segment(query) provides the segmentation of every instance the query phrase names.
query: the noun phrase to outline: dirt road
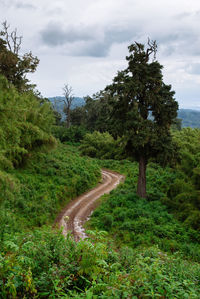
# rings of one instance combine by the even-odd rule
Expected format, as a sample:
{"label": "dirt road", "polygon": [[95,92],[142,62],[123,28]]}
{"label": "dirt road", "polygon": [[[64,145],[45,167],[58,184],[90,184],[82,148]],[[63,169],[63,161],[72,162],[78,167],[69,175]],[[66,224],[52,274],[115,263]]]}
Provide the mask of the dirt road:
{"label": "dirt road", "polygon": [[67,205],[59,215],[56,220],[56,222],[60,227],[63,226],[63,233],[66,234],[68,230],[72,232],[76,241],[82,238],[83,239],[87,237],[84,230],[83,225],[97,205],[97,199],[101,197],[103,194],[108,193],[113,189],[117,187],[117,185],[125,178],[121,175],[107,170],[102,170],[102,182],[98,186],[84,194],[73,200]]}

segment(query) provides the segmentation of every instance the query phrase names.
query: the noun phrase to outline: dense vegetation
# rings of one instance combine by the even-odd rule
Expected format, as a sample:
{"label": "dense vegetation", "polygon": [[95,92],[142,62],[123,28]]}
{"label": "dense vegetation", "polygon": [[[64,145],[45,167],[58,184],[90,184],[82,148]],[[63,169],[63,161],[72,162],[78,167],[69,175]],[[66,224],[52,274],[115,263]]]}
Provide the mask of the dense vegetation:
{"label": "dense vegetation", "polygon": [[[118,162],[106,161],[99,161],[102,166],[111,168],[125,173],[127,176],[125,183],[122,185],[109,196],[105,196],[100,207],[93,213],[92,220],[93,226],[111,233],[119,244],[128,244],[135,249],[138,246],[149,246],[155,244],[162,250],[173,253],[179,251],[184,256],[200,262],[200,257],[199,253],[200,248],[198,244],[200,236],[199,232],[200,226],[197,229],[196,222],[189,224],[186,219],[185,225],[177,220],[180,218],[179,212],[181,208],[181,204],[176,202],[177,209],[174,210],[174,214],[168,212],[171,207],[167,198],[167,194],[173,187],[173,182],[177,179],[178,173],[169,168],[164,169],[153,163],[149,164],[147,171],[148,191],[148,199],[141,199],[136,194],[136,189],[135,185],[137,172],[137,164],[125,161]],[[134,180],[131,176],[133,172],[136,174]],[[192,217],[192,212],[196,211],[190,211],[191,213],[188,217]],[[196,229],[195,231],[192,227]]]}
{"label": "dense vegetation", "polygon": [[[5,226],[1,242],[0,285],[2,298],[12,297],[43,298],[110,298],[146,297],[153,298],[159,297],[197,298],[200,291],[198,282],[200,270],[199,261],[199,232],[192,228],[192,223],[182,223],[178,213],[179,209],[170,210],[168,194],[173,190],[173,184],[178,178],[189,179],[185,167],[188,155],[183,156],[184,151],[188,149],[187,142],[191,143],[193,137],[191,153],[198,152],[198,146],[199,130],[185,129],[179,132],[174,133],[182,149],[182,158],[176,169],[169,168],[162,168],[154,163],[149,164],[147,171],[147,179],[148,199],[140,199],[136,194],[137,166],[136,162],[108,160],[93,161],[80,157],[76,149],[65,145],[61,145],[49,153],[37,153],[20,169],[9,170],[7,174],[11,180],[7,185],[6,194],[12,194],[13,201],[4,200],[3,210],[7,209],[3,222]],[[79,192],[84,191],[86,175],[91,185],[98,177],[98,165],[113,169],[126,174],[126,182],[110,195],[106,195],[103,199],[102,205],[94,212],[91,223],[92,227],[101,230],[105,230],[110,234],[90,232],[91,240],[82,241],[77,244],[68,236],[66,240],[61,233],[53,233],[51,229],[44,227],[25,232],[29,228],[51,222],[60,206],[64,205],[63,198],[69,198],[80,182]],[[190,175],[190,183],[197,188],[194,177]],[[14,190],[14,177],[17,183]],[[195,161],[198,163],[198,154]]]}
{"label": "dense vegetation", "polygon": [[[65,185],[69,186],[69,180],[73,181],[75,175],[81,176],[73,184],[74,188],[88,172],[88,179],[95,170],[97,177],[92,179],[93,183],[98,176],[98,165],[116,170],[126,175],[125,183],[121,184],[118,189],[103,197],[101,206],[94,212],[90,225],[96,229],[108,231],[106,233],[89,231],[91,239],[82,241],[76,244],[69,235],[66,239],[58,232],[53,233],[49,227],[36,228],[32,231],[20,232],[17,228],[15,234],[6,232],[1,243],[0,283],[2,298],[10,297],[43,298],[135,298],[157,298],[198,298],[200,290],[199,286],[200,260],[200,235],[197,229],[193,229],[191,224],[183,223],[179,218],[178,209],[171,214],[169,202],[166,203],[167,195],[172,188],[174,182],[178,177],[186,175],[182,167],[186,163],[186,158],[182,159],[184,163],[178,165],[178,169],[163,168],[154,163],[150,163],[147,170],[147,179],[148,199],[141,199],[136,195],[137,163],[125,160],[87,160],[80,158],[77,149],[70,146],[60,145],[60,147],[48,154],[44,153],[36,157],[40,164],[36,164],[36,160],[29,161],[26,166],[19,170],[12,171],[10,175],[23,178],[24,186],[31,186],[30,181],[39,176],[30,193],[34,192],[34,197],[43,195],[49,191],[43,203],[45,207],[42,215],[48,215],[47,199],[52,207],[55,201],[47,198],[57,191],[63,205],[63,196],[67,196]],[[27,221],[34,220],[34,212],[33,217],[28,213],[23,216]],[[187,133],[182,130],[181,142],[185,143],[183,137],[189,138]],[[50,222],[54,214],[52,210],[46,222]],[[44,207],[37,205],[37,212],[40,220],[40,209]],[[32,227],[38,225],[36,217]],[[83,170],[83,177],[79,171],[80,166]],[[193,151],[199,144],[197,141]],[[32,177],[29,181],[24,179]],[[27,229],[31,224],[26,224]]]}
{"label": "dense vegetation", "polygon": [[124,148],[122,140],[119,137],[116,141],[108,132],[103,133],[97,132],[99,131],[95,131],[92,133],[86,133],[82,140],[79,149],[83,155],[89,156],[94,158],[105,159],[116,159],[120,160],[121,159],[125,156],[124,153]]}
{"label": "dense vegetation", "polygon": [[[148,172],[149,173],[147,181],[148,198],[151,200],[156,198],[162,201],[169,208],[170,212],[174,212],[179,219],[187,223],[196,229],[200,230],[200,215],[199,211],[200,197],[200,153],[200,130],[198,129],[185,128],[180,131],[173,131],[173,141],[179,149],[178,154],[176,158],[180,161],[171,161],[167,168],[160,168],[153,159],[149,165],[153,165]],[[121,160],[123,159],[123,143],[119,140],[115,140],[107,133],[99,133],[95,132],[86,134],[81,144],[80,149],[82,153],[92,157],[103,159],[116,159],[116,157]],[[136,183],[137,173],[136,168],[130,168],[128,172],[131,178],[131,172],[134,177],[132,178],[134,187]],[[121,161],[114,169],[120,172],[124,172],[122,166],[125,161]],[[113,164],[112,160],[106,162],[106,165],[104,161],[100,162],[104,167],[111,168]],[[165,185],[165,189],[161,192],[161,187]],[[154,175],[156,171],[156,175],[154,179]],[[162,173],[166,174],[162,177]],[[128,171],[125,168],[125,173]]]}
{"label": "dense vegetation", "polygon": [[177,214],[180,220],[185,222],[186,224],[191,225],[196,229],[200,230],[200,214],[199,210],[200,206],[200,129],[185,128],[180,131],[174,132],[174,140],[179,144],[180,148],[180,161],[177,166],[176,170],[177,176],[175,180],[171,186],[168,192],[168,199],[166,203],[170,208],[173,212]]}
{"label": "dense vegetation", "polygon": [[0,76],[0,96],[1,100],[0,105],[0,161],[2,168],[11,168],[20,164],[23,163],[23,160],[30,156],[33,151],[40,147],[52,147],[56,145],[56,140],[51,134],[51,129],[53,122],[53,114],[50,105],[47,103],[40,104],[37,98],[30,92],[20,94],[14,86],[9,86],[8,82],[4,77]]}
{"label": "dense vegetation", "polygon": [[2,240],[5,233],[20,231],[26,228],[31,228],[37,226],[41,226],[48,223],[52,223],[61,207],[67,203],[71,199],[82,193],[92,186],[98,181],[100,173],[98,165],[88,159],[79,157],[77,153],[63,145],[59,145],[56,149],[50,152],[35,153],[27,163],[27,164],[19,169],[15,169],[7,171],[1,171],[0,182],[1,180],[0,191],[1,196],[0,198],[1,208],[0,217],[0,235]]}
{"label": "dense vegetation", "polygon": [[1,260],[0,285],[2,298],[7,298],[9,293],[11,298],[21,297],[28,298],[130,298],[198,298],[199,292],[199,279],[200,267],[198,263],[183,260],[179,255],[169,255],[164,253],[156,246],[134,250],[129,247],[122,247],[116,251],[109,239],[105,234],[93,235],[92,239],[88,241],[82,241],[76,244],[70,237],[65,239],[61,234],[54,234],[46,229],[41,230],[36,230],[23,236],[23,239],[18,237],[10,237],[3,245],[3,250],[10,254],[0,256]]}
{"label": "dense vegetation", "polygon": [[[200,130],[187,128],[177,131],[166,131],[172,134],[173,142],[176,146],[176,155],[168,159],[168,163],[164,168],[158,165],[154,154],[149,160],[147,168],[147,199],[136,196],[136,185],[138,174],[137,157],[126,150],[127,140],[124,136],[117,137],[110,117],[111,107],[108,93],[99,93],[93,98],[86,98],[86,106],[78,108],[70,114],[74,125],[67,129],[61,123],[61,117],[53,110],[48,101],[37,94],[26,78],[26,74],[35,70],[39,60],[28,54],[20,56],[18,51],[20,44],[14,43],[15,48],[9,48],[9,38],[7,23],[4,23],[4,30],[1,34],[0,43],[1,54],[0,59],[0,298],[178,298],[199,298],[200,288],[200,211]],[[100,167],[109,168],[124,174],[126,178],[125,182],[109,195],[103,196],[101,205],[94,213],[88,226],[93,229],[88,232],[90,238],[76,243],[70,234],[65,238],[59,230],[52,228],[56,216],[67,202],[96,184],[100,178]],[[154,83],[158,84],[163,92],[171,89],[161,83],[160,64],[154,63],[159,78]],[[79,149],[69,144],[81,144]],[[156,108],[154,117],[159,118]],[[145,123],[152,123],[145,117]]]}

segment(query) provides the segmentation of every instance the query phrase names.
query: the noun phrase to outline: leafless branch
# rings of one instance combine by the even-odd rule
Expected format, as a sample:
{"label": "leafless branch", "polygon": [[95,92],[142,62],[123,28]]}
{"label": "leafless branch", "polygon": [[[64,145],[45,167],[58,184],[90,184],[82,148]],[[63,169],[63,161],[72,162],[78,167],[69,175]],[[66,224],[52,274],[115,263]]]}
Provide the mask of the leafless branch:
{"label": "leafless branch", "polygon": [[148,38],[148,44],[149,48],[147,49],[146,54],[147,62],[149,58],[149,57],[153,52],[154,54],[154,60],[156,60],[157,46],[156,41],[150,40],[150,38]]}
{"label": "leafless branch", "polygon": [[66,123],[68,129],[70,126],[71,116],[70,118],[71,111],[71,107],[73,99],[74,99],[72,87],[67,84],[65,84],[63,89],[63,93],[65,98],[64,100],[65,108],[64,106],[64,111],[66,114],[67,119],[66,120],[67,122]]}
{"label": "leafless branch", "polygon": [[72,91],[73,93],[73,91],[72,87],[67,84],[65,84],[63,89],[63,93],[65,97],[66,103],[68,106],[72,106],[71,105],[72,102],[74,97]]}
{"label": "leafless branch", "polygon": [[9,50],[18,56],[20,48],[22,41],[23,36],[17,36],[17,29],[16,29],[10,33],[9,32],[10,25],[6,23],[8,22],[6,21],[5,21],[2,23],[3,29],[2,35],[6,36],[5,37],[6,42]]}

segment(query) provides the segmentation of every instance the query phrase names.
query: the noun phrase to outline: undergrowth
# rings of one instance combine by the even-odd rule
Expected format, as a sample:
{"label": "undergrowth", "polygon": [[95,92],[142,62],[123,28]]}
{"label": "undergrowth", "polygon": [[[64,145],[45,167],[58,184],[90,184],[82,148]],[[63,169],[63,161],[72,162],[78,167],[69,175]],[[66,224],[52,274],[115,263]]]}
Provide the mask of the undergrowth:
{"label": "undergrowth", "polygon": [[[147,172],[147,179],[148,199],[138,198],[135,191],[138,171],[137,164],[126,160],[118,161],[111,160],[99,161],[79,156],[77,148],[60,144],[57,149],[49,153],[35,153],[23,168],[0,172],[1,187],[1,236],[0,259],[0,298],[85,298],[89,299],[98,298],[199,298],[200,288],[199,282],[200,278],[200,236],[198,231],[193,229],[180,221],[170,211],[166,204],[167,196],[174,181],[179,174],[170,168],[164,169],[153,163],[149,164]],[[110,194],[102,196],[102,204],[93,214],[88,227],[96,229],[87,233],[91,237],[76,244],[70,234],[65,238],[60,231],[53,230],[44,224],[52,223],[58,211],[68,200],[92,186],[99,180],[99,167],[109,168],[126,175],[126,181]]]}
{"label": "undergrowth", "polygon": [[95,162],[88,158],[80,157],[75,149],[69,146],[60,144],[57,148],[50,152],[36,153],[31,157],[23,167],[7,171],[0,171],[0,202],[1,206],[0,217],[0,237],[3,238],[4,233],[8,232],[10,233],[46,224],[50,224],[54,221],[55,217],[59,211],[68,201],[92,187],[97,183],[100,177],[100,171],[98,166]]}
{"label": "undergrowth", "polygon": [[112,191],[110,195],[106,195],[102,198],[101,205],[94,211],[89,224],[93,228],[97,228],[100,230],[106,230],[115,240],[119,246],[125,244],[133,248],[156,245],[163,251],[173,253],[177,252],[185,258],[200,262],[200,233],[189,226],[179,221],[175,215],[170,213],[165,203],[167,200],[167,194],[177,174],[171,169],[163,168],[153,163],[149,164],[147,171],[147,185],[148,195],[147,199],[141,199],[136,194],[137,164],[126,161],[115,161],[109,160],[107,161],[99,161],[100,165],[125,174],[126,178],[125,182],[118,187],[118,189]]}
{"label": "undergrowth", "polygon": [[191,263],[182,259],[177,255],[172,256],[164,253],[156,246],[134,250],[128,247],[121,247],[118,251],[114,250],[114,246],[106,234],[102,232],[96,234],[89,232],[91,236],[91,240],[83,240],[76,244],[69,234],[66,239],[60,232],[53,232],[45,227],[42,229],[37,229],[30,233],[23,236],[17,235],[4,240],[0,260],[0,298],[104,298],[198,298],[200,290],[199,282],[200,276],[200,265],[196,263]]}

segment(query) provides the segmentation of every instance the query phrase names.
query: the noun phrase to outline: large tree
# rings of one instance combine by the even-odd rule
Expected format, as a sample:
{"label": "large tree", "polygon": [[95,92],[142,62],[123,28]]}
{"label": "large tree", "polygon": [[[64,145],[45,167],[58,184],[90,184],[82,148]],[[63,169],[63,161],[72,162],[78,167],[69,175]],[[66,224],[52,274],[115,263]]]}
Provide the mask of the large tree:
{"label": "large tree", "polygon": [[126,146],[126,151],[139,161],[139,171],[137,193],[140,197],[146,197],[146,167],[149,159],[154,158],[158,159],[164,163],[168,161],[173,151],[173,145],[170,133],[170,127],[177,114],[178,104],[174,98],[175,92],[171,90],[171,86],[163,83],[162,66],[156,59],[157,43],[149,40],[147,46],[136,42],[129,46],[129,54],[126,58],[128,66],[125,70],[118,72],[111,85],[107,86],[106,90],[110,95],[110,104],[112,108],[111,118],[113,122],[113,127],[116,135],[123,136]]}

